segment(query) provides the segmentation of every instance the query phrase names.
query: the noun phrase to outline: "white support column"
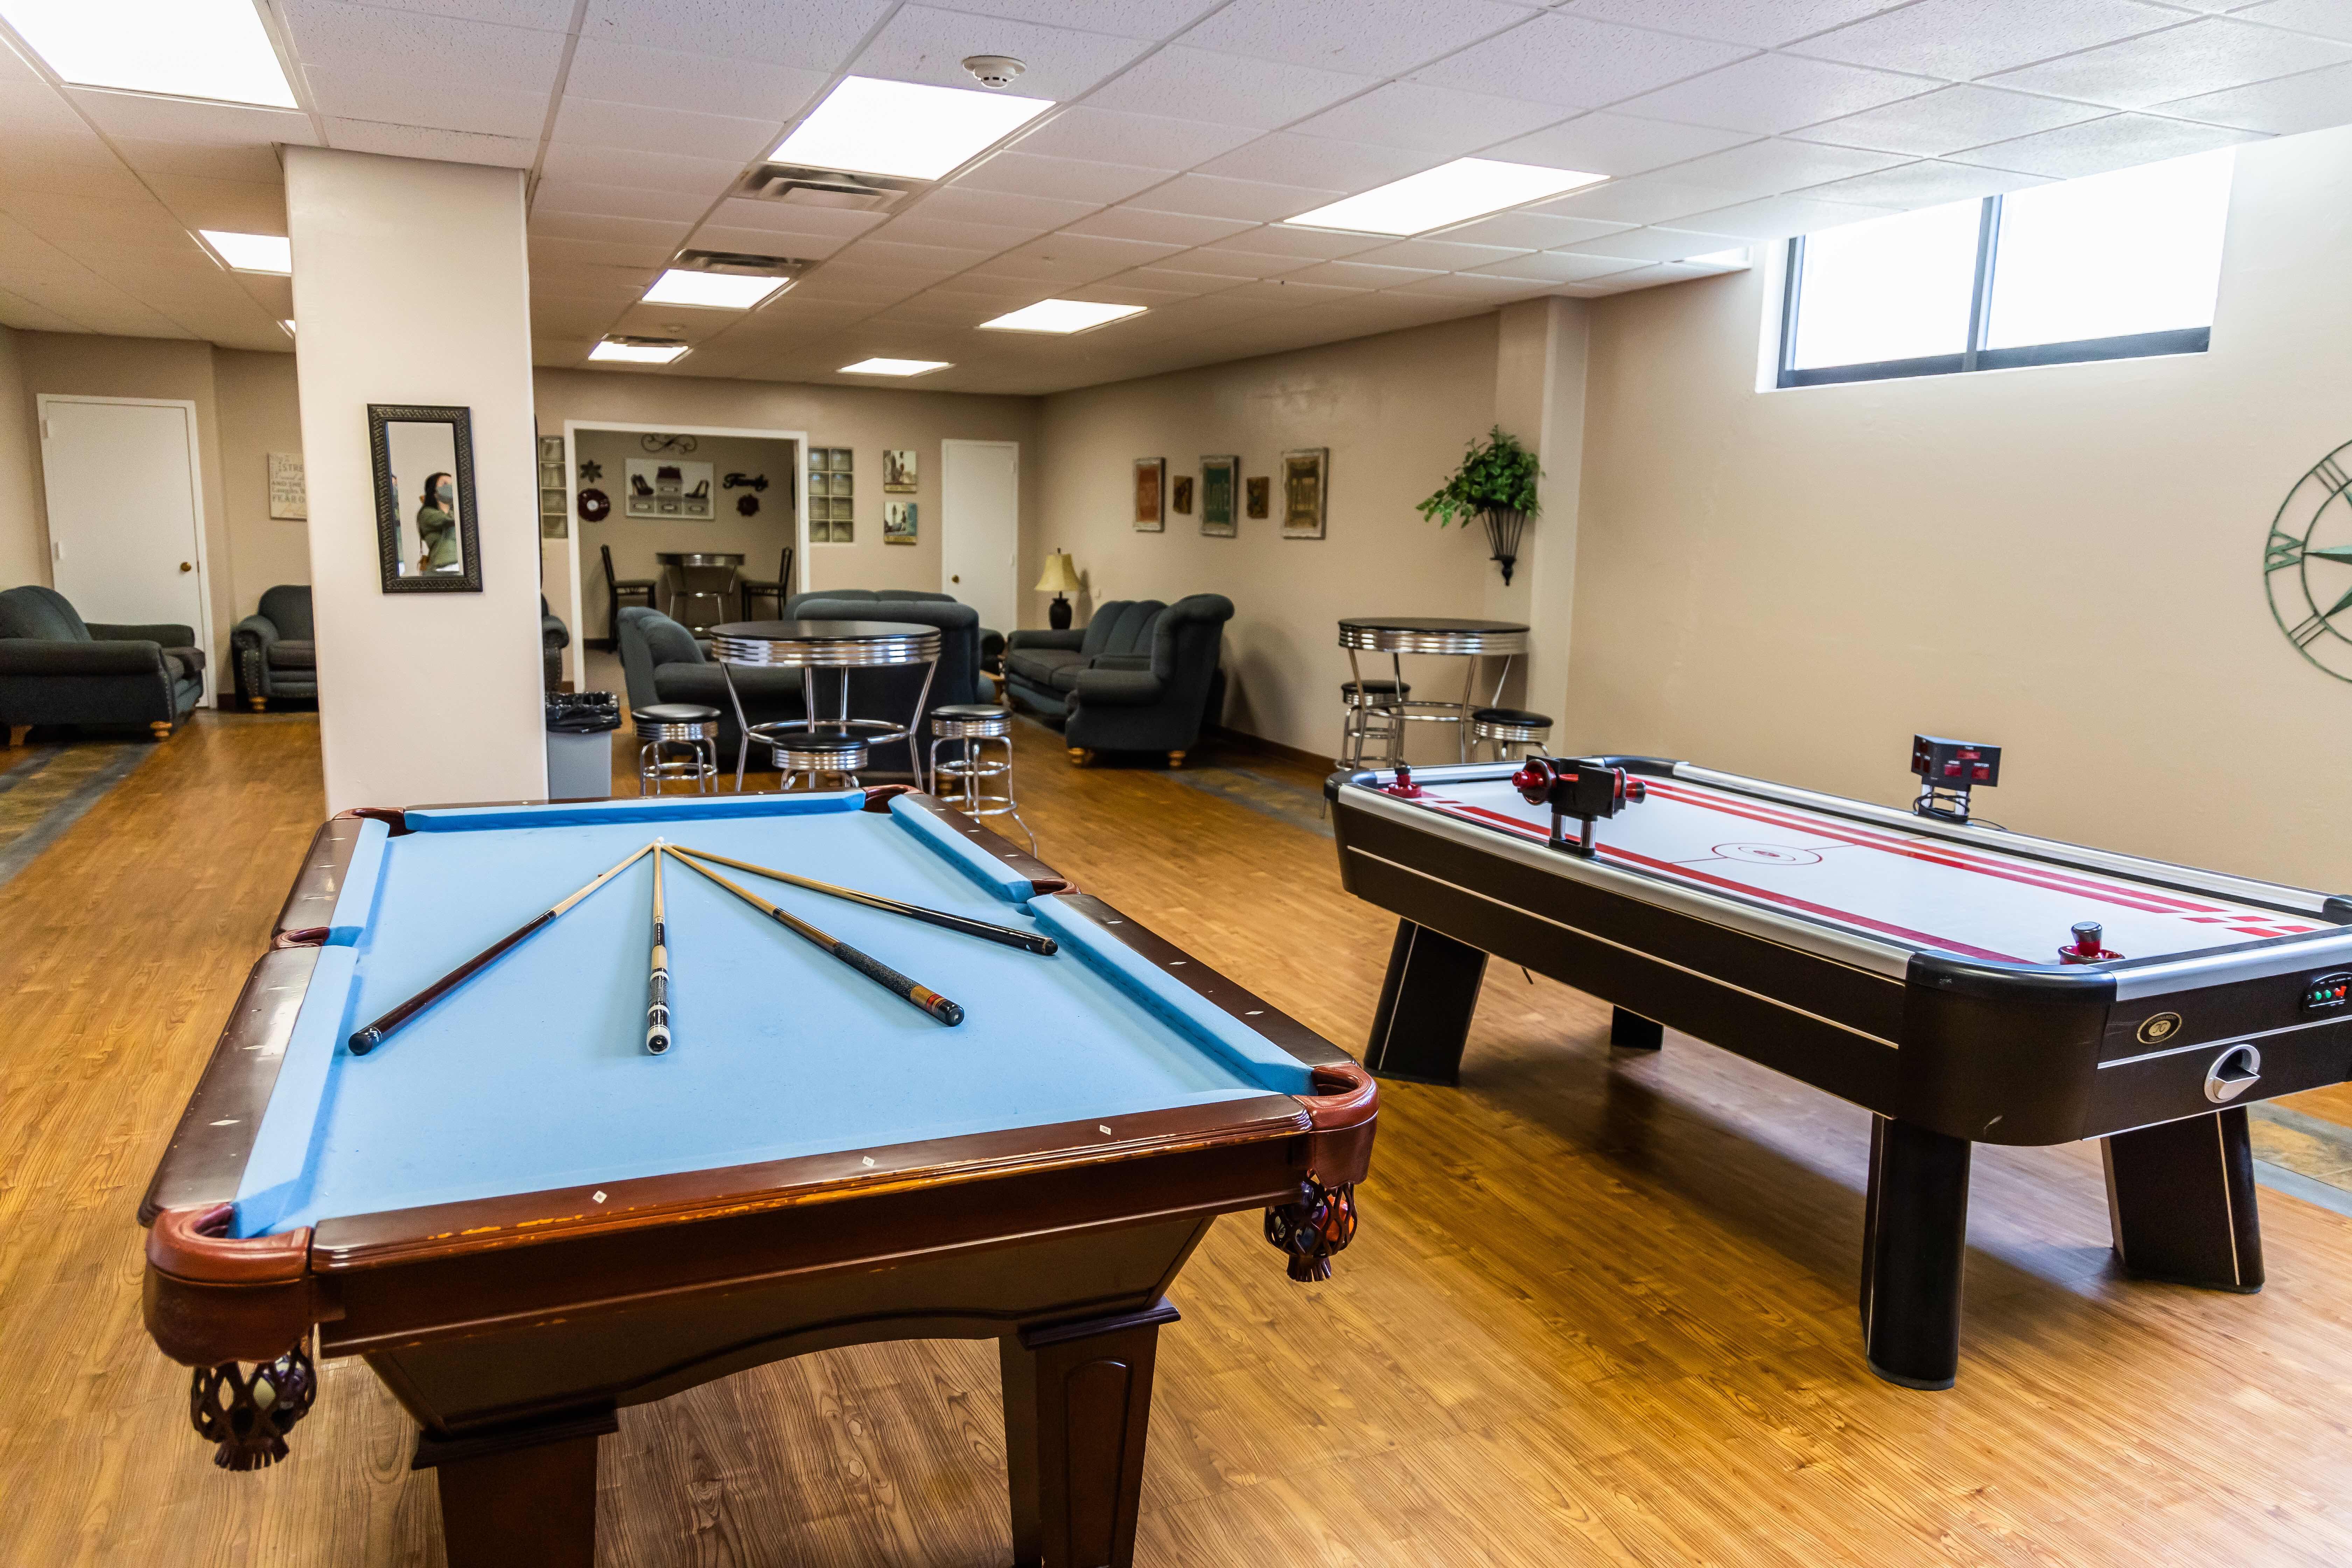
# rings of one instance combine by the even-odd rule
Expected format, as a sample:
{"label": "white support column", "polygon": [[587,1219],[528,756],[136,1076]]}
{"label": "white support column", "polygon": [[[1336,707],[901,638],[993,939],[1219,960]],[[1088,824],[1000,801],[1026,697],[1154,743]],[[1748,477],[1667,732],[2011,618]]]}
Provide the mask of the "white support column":
{"label": "white support column", "polygon": [[[323,760],[328,808],[539,797],[546,795],[539,619],[539,542],[523,182],[520,171],[289,146],[285,156],[317,644]],[[381,591],[367,420],[370,403],[469,407],[483,592],[385,595]]]}
{"label": "white support column", "polygon": [[1533,627],[1520,702],[1554,718],[1553,744],[1560,749],[1572,745],[1568,682],[1585,406],[1588,306],[1582,300],[1549,297],[1508,305],[1500,313],[1496,398],[1496,422],[1538,455],[1545,474],[1538,491],[1542,512],[1527,525],[1511,585],[1503,585],[1498,569],[1490,568],[1485,613],[1490,618],[1525,621]]}

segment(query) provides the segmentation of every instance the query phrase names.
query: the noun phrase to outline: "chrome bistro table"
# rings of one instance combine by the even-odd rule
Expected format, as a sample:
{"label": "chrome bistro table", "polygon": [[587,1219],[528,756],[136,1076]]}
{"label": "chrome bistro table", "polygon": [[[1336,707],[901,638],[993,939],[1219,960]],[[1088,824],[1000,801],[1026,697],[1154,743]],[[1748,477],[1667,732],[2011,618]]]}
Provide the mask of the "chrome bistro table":
{"label": "chrome bistro table", "polygon": [[[778,620],[723,624],[711,628],[711,658],[719,665],[740,733],[735,788],[741,792],[750,746],[755,738],[771,742],[797,731],[853,731],[870,746],[905,742],[918,787],[925,782],[918,732],[942,647],[940,629],[913,623],[833,620]],[[849,683],[853,669],[927,665],[916,704],[905,723],[849,716]],[[751,725],[745,714],[730,672],[735,666],[801,668],[806,719]],[[835,716],[820,718],[819,676],[824,671],[837,672],[839,683]]]}
{"label": "chrome bistro table", "polygon": [[[1366,707],[1387,710],[1392,718],[1387,732],[1391,765],[1401,758],[1405,721],[1453,722],[1457,726],[1460,760],[1467,762],[1469,724],[1481,658],[1499,657],[1503,662],[1496,676],[1492,703],[1498,703],[1512,657],[1527,652],[1529,626],[1521,623],[1437,617],[1377,616],[1343,618],[1339,623],[1339,645],[1348,651],[1357,701]],[[1401,658],[1405,655],[1463,657],[1465,679],[1460,701],[1408,699]],[[1359,656],[1365,651],[1390,655],[1394,691],[1377,700],[1366,692]]]}
{"label": "chrome bistro table", "polygon": [[[743,552],[657,551],[656,560],[673,578],[668,590],[669,614],[696,632],[702,632],[724,611],[740,569],[747,559]],[[705,601],[715,607],[708,619],[698,619],[696,614]],[[684,599],[686,614],[679,616],[680,601]]]}

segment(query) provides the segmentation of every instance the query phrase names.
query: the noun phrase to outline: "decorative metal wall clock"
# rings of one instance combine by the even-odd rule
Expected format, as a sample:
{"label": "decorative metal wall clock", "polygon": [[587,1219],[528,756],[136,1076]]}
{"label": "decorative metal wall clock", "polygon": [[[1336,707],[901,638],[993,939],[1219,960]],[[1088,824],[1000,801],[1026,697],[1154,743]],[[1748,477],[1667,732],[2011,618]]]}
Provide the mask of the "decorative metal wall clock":
{"label": "decorative metal wall clock", "polygon": [[2265,547],[2264,572],[2271,606],[2282,630],[2308,661],[2337,679],[2352,682],[2352,442],[2347,442],[2321,459],[2292,489],[2274,517]]}

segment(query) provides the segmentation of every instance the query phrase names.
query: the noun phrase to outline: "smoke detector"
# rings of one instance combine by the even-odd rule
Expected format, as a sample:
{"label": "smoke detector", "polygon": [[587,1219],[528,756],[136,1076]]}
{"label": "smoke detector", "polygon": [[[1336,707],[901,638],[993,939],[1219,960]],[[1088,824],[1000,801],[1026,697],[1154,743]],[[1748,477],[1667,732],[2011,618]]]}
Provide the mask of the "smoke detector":
{"label": "smoke detector", "polygon": [[993,89],[1001,89],[1010,86],[1025,72],[1025,64],[1021,59],[1001,55],[976,55],[963,59],[961,65],[984,87]]}

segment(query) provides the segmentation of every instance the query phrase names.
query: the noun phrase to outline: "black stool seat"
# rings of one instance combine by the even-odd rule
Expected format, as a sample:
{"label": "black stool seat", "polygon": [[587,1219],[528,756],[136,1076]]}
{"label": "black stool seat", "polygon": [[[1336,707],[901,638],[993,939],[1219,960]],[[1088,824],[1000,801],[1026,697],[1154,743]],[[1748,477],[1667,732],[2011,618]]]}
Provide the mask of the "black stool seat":
{"label": "black stool seat", "polygon": [[991,704],[950,704],[935,707],[929,710],[929,717],[960,721],[981,721],[1009,717],[1011,710],[1003,706]]}
{"label": "black stool seat", "polygon": [[1359,682],[1353,680],[1343,683],[1342,689],[1343,696],[1353,697],[1360,695],[1373,696],[1409,696],[1411,689],[1409,684],[1391,679],[1369,679]]}
{"label": "black stool seat", "polygon": [[720,716],[719,710],[714,707],[688,703],[661,703],[633,710],[633,718],[660,723],[692,723],[717,721]]}
{"label": "black stool seat", "polygon": [[1549,728],[1554,721],[1549,716],[1528,710],[1494,707],[1475,709],[1471,715],[1473,722],[1524,728]]}
{"label": "black stool seat", "polygon": [[762,736],[767,742],[799,754],[827,752],[845,754],[864,752],[867,745],[866,738],[856,730],[838,724],[821,723],[811,729],[796,728]]}

